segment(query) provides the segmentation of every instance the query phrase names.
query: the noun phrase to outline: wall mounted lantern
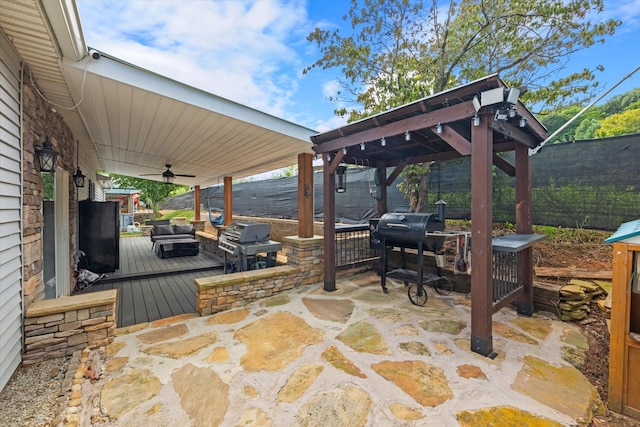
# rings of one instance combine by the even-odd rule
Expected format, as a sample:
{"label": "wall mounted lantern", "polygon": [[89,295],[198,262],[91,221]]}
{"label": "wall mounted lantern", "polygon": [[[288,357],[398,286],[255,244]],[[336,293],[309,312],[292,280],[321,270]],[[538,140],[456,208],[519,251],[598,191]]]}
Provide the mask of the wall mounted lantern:
{"label": "wall mounted lantern", "polygon": [[55,172],[56,168],[57,168],[58,152],[54,150],[52,144],[47,136],[44,141],[42,147],[34,144],[35,156],[35,160],[37,163],[41,172]]}
{"label": "wall mounted lantern", "polygon": [[84,187],[85,183],[85,176],[81,171],[79,167],[79,141],[77,141],[77,158],[76,162],[77,168],[76,172],[73,176],[74,183],[77,188],[79,188]]}
{"label": "wall mounted lantern", "polygon": [[338,193],[342,193],[346,192],[346,166],[340,165],[339,165],[336,170],[337,179],[336,184],[336,192]]}

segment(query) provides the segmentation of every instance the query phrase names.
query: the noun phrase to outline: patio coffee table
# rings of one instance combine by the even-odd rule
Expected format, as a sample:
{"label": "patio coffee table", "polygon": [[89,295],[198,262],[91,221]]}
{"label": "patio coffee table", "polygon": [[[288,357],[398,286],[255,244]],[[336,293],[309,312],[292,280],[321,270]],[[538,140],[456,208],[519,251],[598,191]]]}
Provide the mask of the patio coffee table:
{"label": "patio coffee table", "polygon": [[179,257],[184,256],[194,256],[199,254],[199,241],[195,239],[176,239],[174,240],[155,241],[155,252],[158,257],[163,258]]}

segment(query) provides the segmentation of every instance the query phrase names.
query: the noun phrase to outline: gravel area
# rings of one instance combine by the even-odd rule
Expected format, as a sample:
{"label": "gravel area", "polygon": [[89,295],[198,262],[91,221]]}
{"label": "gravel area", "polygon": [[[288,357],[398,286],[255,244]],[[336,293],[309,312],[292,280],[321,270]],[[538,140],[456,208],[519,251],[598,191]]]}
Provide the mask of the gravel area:
{"label": "gravel area", "polygon": [[0,394],[0,426],[9,427],[52,427],[62,425],[63,415],[71,385],[71,381],[75,372],[66,375],[70,368],[71,357],[66,357],[46,361],[29,366],[21,365],[14,374]]}

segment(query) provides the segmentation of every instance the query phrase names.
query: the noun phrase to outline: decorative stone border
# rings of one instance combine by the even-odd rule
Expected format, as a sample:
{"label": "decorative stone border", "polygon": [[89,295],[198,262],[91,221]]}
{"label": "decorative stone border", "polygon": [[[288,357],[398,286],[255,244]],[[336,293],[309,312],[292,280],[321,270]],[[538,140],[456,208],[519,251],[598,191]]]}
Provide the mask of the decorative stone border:
{"label": "decorative stone border", "polygon": [[25,365],[37,363],[42,361],[71,355],[86,348],[93,349],[109,344],[114,340],[116,325],[115,315],[116,311],[117,289],[90,293],[55,299],[39,301],[31,305],[27,310],[25,316],[25,353],[22,360]]}

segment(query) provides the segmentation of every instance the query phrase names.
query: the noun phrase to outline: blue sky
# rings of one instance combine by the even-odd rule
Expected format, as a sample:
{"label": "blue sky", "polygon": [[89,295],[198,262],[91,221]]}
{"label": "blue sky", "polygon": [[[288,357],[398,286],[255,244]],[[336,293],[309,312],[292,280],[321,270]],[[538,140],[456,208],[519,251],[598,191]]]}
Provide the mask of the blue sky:
{"label": "blue sky", "polygon": [[[342,28],[348,30],[342,18],[348,11],[350,2],[346,0],[256,0],[117,1],[76,0],[87,45],[136,65],[223,97],[318,131],[326,131],[343,125],[345,121],[333,115],[336,105],[325,98],[336,91],[336,71],[314,70],[304,76],[301,71],[319,57],[318,49],[306,40],[306,36],[317,26],[327,29]],[[597,19],[614,18],[623,20],[623,26],[605,43],[571,57],[570,64],[577,69],[592,68],[599,64],[605,66],[605,72],[599,74],[600,94],[612,86],[640,64],[640,0],[605,0],[605,12]],[[640,71],[610,94],[607,98],[640,86]]]}

